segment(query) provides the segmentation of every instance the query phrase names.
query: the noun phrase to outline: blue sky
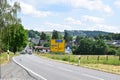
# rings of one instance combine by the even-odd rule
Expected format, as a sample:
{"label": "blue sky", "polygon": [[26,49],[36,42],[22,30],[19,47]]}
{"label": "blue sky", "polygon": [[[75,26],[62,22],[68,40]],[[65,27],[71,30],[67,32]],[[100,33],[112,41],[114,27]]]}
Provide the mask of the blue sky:
{"label": "blue sky", "polygon": [[25,29],[31,29],[39,31],[51,31],[56,30],[60,31],[69,30],[94,30],[105,31],[109,32],[120,33],[120,0],[19,0],[19,1],[21,5],[21,12],[19,15],[21,18],[23,26],[24,24]]}

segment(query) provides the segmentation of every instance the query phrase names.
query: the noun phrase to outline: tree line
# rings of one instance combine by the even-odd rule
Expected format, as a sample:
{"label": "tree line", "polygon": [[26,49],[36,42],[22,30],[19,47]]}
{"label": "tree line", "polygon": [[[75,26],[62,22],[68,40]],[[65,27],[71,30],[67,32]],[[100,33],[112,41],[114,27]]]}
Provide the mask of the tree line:
{"label": "tree line", "polygon": [[110,40],[120,40],[120,33],[110,33],[106,35],[104,35],[98,34],[100,35],[93,37],[96,39],[97,39]]}
{"label": "tree line", "polygon": [[[120,34],[111,33],[107,35],[99,35],[95,37],[91,38],[93,37],[89,37],[85,36],[87,37],[82,37],[78,36],[75,38],[72,37],[74,36],[70,36],[66,30],[64,33],[64,35],[61,39],[64,39],[66,43],[66,45],[69,45],[69,42],[75,39],[76,40],[72,43],[76,44],[74,46],[72,45],[71,47],[73,54],[77,54],[78,56],[78,54],[85,55],[120,55],[120,47],[115,47],[114,45],[110,46],[112,45],[107,45],[105,42],[105,40],[120,40],[119,38],[120,38],[119,36]],[[57,31],[54,32],[54,30],[52,34],[52,39],[60,39],[58,36],[59,35]],[[112,36],[111,37],[111,38],[108,37]]]}
{"label": "tree line", "polygon": [[103,40],[97,40],[93,41],[93,40],[88,38],[84,38],[80,40],[78,44],[79,45],[73,52],[73,54],[77,54],[86,55],[105,55],[106,54],[107,55],[108,50],[108,46],[105,44]]}
{"label": "tree line", "polygon": [[9,1],[11,0],[0,0],[0,52],[9,50],[15,53],[17,52],[15,51],[19,51],[21,50],[27,45],[28,39],[28,35],[27,31],[26,31],[21,23],[20,17],[19,19],[18,17],[18,11],[19,13],[21,9],[20,7],[20,3],[16,2],[15,1],[13,6],[9,4]]}
{"label": "tree line", "polygon": [[[113,34],[103,35],[99,35],[95,37],[86,37],[88,36],[84,37],[76,36],[76,38],[73,38],[75,37],[69,35],[67,31],[64,32],[64,35],[61,35],[58,31],[54,30],[53,29],[52,36],[47,37],[49,36],[47,35],[43,32],[40,34],[40,40],[47,40],[47,41],[44,45],[45,47],[49,47],[50,45],[50,39],[64,39],[66,43],[66,45],[69,45],[70,42],[74,40],[74,45],[70,45],[71,48],[73,52],[73,54],[77,54],[88,55],[115,55],[120,54],[120,49],[119,47],[115,47],[112,45],[107,45],[105,42],[105,40],[109,40],[107,41],[111,40],[111,39],[107,37],[112,35],[112,39],[117,39],[119,38],[119,34]],[[40,42],[39,45],[41,44]]]}

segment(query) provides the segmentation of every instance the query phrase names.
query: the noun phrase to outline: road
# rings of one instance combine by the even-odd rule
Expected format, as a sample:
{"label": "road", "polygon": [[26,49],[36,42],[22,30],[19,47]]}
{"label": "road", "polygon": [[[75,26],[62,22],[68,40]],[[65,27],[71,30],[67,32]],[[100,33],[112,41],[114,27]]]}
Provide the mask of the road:
{"label": "road", "polygon": [[2,65],[0,65],[0,80],[37,80],[37,79],[33,77],[35,76],[30,75],[29,72],[28,72],[24,69],[12,61],[9,62],[9,63]]}
{"label": "road", "polygon": [[100,71],[89,69],[81,67],[71,65],[58,62],[51,60],[46,59],[37,57],[38,56],[30,55],[23,55],[15,57],[12,59],[18,64],[27,70],[34,75],[35,75],[35,77],[39,80],[120,80],[120,75],[113,74]]}

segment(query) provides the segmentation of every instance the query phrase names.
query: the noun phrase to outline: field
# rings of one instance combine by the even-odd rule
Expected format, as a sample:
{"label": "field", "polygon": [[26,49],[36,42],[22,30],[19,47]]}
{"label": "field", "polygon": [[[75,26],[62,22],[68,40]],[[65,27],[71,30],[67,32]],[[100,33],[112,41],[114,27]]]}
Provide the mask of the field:
{"label": "field", "polygon": [[[8,55],[5,51],[4,53],[0,54],[0,64],[4,64],[10,61],[11,61],[11,60],[14,55],[14,53],[10,52],[9,57],[9,61],[8,59]],[[20,54],[16,54],[15,56],[16,56]]]}
{"label": "field", "polygon": [[60,61],[64,61],[66,64],[66,62],[70,64],[79,65],[85,67],[87,67],[99,70],[110,72],[120,74],[120,63],[119,56],[115,56],[111,55],[112,56],[100,55],[65,55],[51,54],[37,54],[37,56],[40,56],[52,59],[59,60]]}

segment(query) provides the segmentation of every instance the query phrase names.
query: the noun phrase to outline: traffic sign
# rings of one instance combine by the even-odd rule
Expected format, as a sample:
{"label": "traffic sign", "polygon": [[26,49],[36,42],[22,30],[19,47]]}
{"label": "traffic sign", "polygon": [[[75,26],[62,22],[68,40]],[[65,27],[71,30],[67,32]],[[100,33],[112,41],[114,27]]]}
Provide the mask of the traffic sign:
{"label": "traffic sign", "polygon": [[57,39],[53,39],[51,40],[50,51],[53,52],[64,52],[65,50],[65,40]]}

